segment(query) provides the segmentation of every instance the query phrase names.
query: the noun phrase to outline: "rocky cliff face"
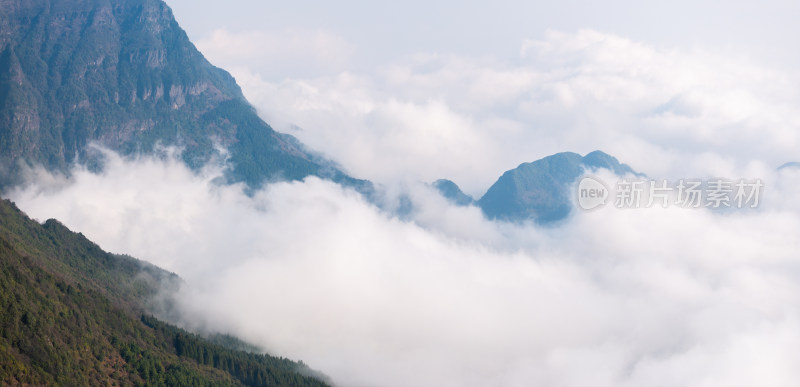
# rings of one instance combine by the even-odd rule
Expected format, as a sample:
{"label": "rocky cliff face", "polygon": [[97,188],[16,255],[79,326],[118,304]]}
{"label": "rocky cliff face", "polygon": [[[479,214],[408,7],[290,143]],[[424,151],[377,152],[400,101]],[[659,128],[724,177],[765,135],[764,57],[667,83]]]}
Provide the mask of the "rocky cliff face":
{"label": "rocky cliff face", "polygon": [[66,171],[74,162],[92,162],[92,156],[87,144],[95,142],[126,154],[151,152],[156,145],[177,145],[184,148],[184,159],[190,166],[197,167],[208,161],[218,144],[230,149],[233,168],[228,178],[255,186],[270,178],[299,179],[309,175],[318,175],[353,184],[367,184],[348,177],[329,164],[314,157],[295,141],[275,131],[260,119],[244,98],[239,87],[228,73],[211,65],[193,45],[175,20],[169,7],[160,0],[0,0],[0,162],[7,180],[22,163],[41,164],[52,170]]}

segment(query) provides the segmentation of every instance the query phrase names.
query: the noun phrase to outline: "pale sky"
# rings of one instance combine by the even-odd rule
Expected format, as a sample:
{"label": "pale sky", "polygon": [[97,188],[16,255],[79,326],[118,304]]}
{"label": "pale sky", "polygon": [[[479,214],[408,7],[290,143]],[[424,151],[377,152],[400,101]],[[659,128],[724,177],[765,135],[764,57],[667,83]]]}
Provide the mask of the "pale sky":
{"label": "pale sky", "polygon": [[427,1],[413,0],[401,2],[366,1],[296,1],[268,2],[249,0],[216,1],[212,0],[168,0],[179,22],[194,40],[203,39],[215,29],[234,31],[297,29],[322,30],[342,37],[355,46],[357,60],[352,65],[354,69],[364,65],[382,64],[402,56],[420,52],[452,53],[461,55],[510,57],[516,54],[520,43],[525,39],[539,39],[549,29],[572,33],[579,29],[593,29],[660,46],[690,48],[697,47],[795,65],[800,57],[800,2],[776,0],[762,1],[649,1],[619,0],[599,2],[580,0],[550,1]]}

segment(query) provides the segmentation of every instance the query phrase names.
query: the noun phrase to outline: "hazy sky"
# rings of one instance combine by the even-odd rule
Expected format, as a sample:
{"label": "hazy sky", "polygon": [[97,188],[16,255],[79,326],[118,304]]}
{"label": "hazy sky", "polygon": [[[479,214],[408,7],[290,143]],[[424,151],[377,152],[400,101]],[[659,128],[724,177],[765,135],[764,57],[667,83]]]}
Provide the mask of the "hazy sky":
{"label": "hazy sky", "polygon": [[[248,0],[217,1],[207,0],[171,0],[167,3],[172,7],[178,20],[193,40],[204,39],[215,29],[226,29],[233,32],[257,30],[321,30],[341,37],[354,46],[355,55],[351,70],[393,61],[406,55],[422,52],[476,56],[514,57],[523,39],[540,39],[548,29],[570,33],[582,29],[593,29],[660,46],[711,49],[724,53],[756,57],[765,61],[797,65],[800,42],[800,3],[793,1],[619,1],[598,2],[581,0],[549,1],[423,1],[415,0],[400,2],[370,1],[299,1],[267,2]],[[287,74],[273,74],[278,78]]]}

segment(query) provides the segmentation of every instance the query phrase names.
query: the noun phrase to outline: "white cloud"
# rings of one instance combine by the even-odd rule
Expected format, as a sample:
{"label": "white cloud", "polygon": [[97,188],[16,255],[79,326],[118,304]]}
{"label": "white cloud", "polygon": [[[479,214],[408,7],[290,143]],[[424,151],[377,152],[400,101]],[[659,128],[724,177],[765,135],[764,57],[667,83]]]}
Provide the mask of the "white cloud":
{"label": "white cloud", "polygon": [[72,180],[53,185],[51,177],[11,196],[23,210],[38,218],[55,217],[112,251],[129,253],[180,273],[188,282],[178,297],[188,325],[230,332],[261,345],[280,355],[300,358],[347,386],[620,385],[796,385],[800,378],[791,356],[800,342],[800,270],[798,229],[800,209],[795,199],[800,175],[790,170],[777,173],[756,163],[749,168],[767,182],[762,209],[726,214],[676,208],[619,211],[612,208],[577,215],[558,229],[487,222],[475,208],[451,207],[425,187],[410,186],[410,194],[418,209],[411,221],[401,221],[375,209],[350,190],[311,177],[304,182],[273,184],[247,198],[240,188],[214,186],[214,168],[195,176],[178,161],[122,160],[110,154],[108,169],[100,176],[77,169]]}
{"label": "white cloud", "polygon": [[[417,208],[409,222],[394,218],[366,203],[355,193],[319,179],[273,184],[249,198],[236,186],[224,187],[213,184],[220,171],[210,168],[196,176],[174,159],[126,161],[110,153],[108,169],[101,176],[77,169],[70,181],[38,172],[34,185],[11,195],[26,212],[39,219],[55,217],[109,249],[142,258],[180,274],[188,282],[177,298],[187,326],[231,332],[281,355],[302,359],[345,385],[384,386],[583,385],[797,385],[800,376],[791,358],[800,341],[800,241],[795,232],[800,226],[800,174],[791,170],[775,172],[774,167],[795,158],[800,126],[798,76],[706,52],[663,48],[588,29],[569,34],[554,32],[522,44],[518,57],[506,60],[418,53],[401,62],[362,72],[352,72],[354,46],[335,33],[319,30],[236,31],[218,30],[197,45],[215,64],[231,69],[247,95],[269,122],[344,165],[352,174],[406,190]],[[477,197],[505,170],[559,151],[587,151],[602,149],[654,177],[761,177],[768,183],[760,210],[718,214],[677,208],[580,213],[556,228],[490,223],[475,207],[454,207],[419,182],[448,177]]]}
{"label": "white cloud", "polygon": [[479,197],[502,171],[556,152],[568,150],[584,153],[597,149],[605,150],[647,174],[660,176],[705,175],[714,170],[701,162],[707,152],[732,161],[737,169],[756,158],[776,166],[795,157],[799,141],[800,117],[794,107],[800,102],[797,73],[780,72],[739,58],[733,59],[707,52],[660,48],[618,36],[583,29],[573,34],[550,32],[542,39],[523,42],[520,57],[512,60],[482,59],[433,54],[417,54],[400,63],[389,65],[368,72],[313,78],[292,78],[269,82],[256,67],[236,73],[246,94],[275,127],[293,133],[303,141],[343,164],[354,175],[386,183],[400,179],[429,181],[444,177],[454,180],[472,194]]}

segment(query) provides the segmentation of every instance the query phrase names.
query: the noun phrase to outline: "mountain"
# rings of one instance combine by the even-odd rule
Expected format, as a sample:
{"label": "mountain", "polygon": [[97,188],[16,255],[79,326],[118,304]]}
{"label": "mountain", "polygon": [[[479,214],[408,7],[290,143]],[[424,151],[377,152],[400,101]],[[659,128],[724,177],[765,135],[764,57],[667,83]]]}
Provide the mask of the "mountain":
{"label": "mountain", "polygon": [[778,170],[789,169],[795,169],[800,168],[800,162],[787,162],[779,167]]}
{"label": "mountain", "polygon": [[2,200],[0,207],[0,385],[179,385],[324,386],[326,382],[306,366],[286,359],[239,350],[250,347],[231,337],[222,336],[206,339],[160,321],[146,314],[147,303],[161,288],[179,281],[175,275],[130,257],[106,253],[79,233],[74,233],[53,219],[41,224],[28,218],[11,202]]}
{"label": "mountain", "polygon": [[450,180],[444,179],[440,179],[431,184],[438,192],[452,203],[459,206],[465,206],[474,204],[474,199],[470,196],[464,193],[455,183]]}
{"label": "mountain", "polygon": [[230,182],[245,182],[252,188],[274,179],[298,180],[313,174],[355,187],[363,192],[371,192],[371,183],[350,177],[332,163],[310,152],[291,136],[276,132],[257,115],[230,74],[210,64],[195,47],[175,20],[169,7],[160,0],[0,0],[0,170],[4,185],[16,183],[23,164],[40,164],[53,171],[67,172],[73,163],[85,163],[99,169],[101,156],[86,145],[94,142],[127,155],[153,152],[159,146],[178,146],[184,149],[183,158],[190,167],[198,168],[218,155],[218,146],[226,147],[232,167],[227,176]]}
{"label": "mountain", "polygon": [[638,175],[635,171],[615,158],[601,151],[595,151],[584,156],[570,152],[558,153],[533,162],[520,164],[517,168],[505,172],[476,203],[488,218],[514,222],[533,220],[539,223],[554,222],[565,218],[572,210],[571,194],[567,189],[587,170],[607,169],[620,176],[628,174]]}

